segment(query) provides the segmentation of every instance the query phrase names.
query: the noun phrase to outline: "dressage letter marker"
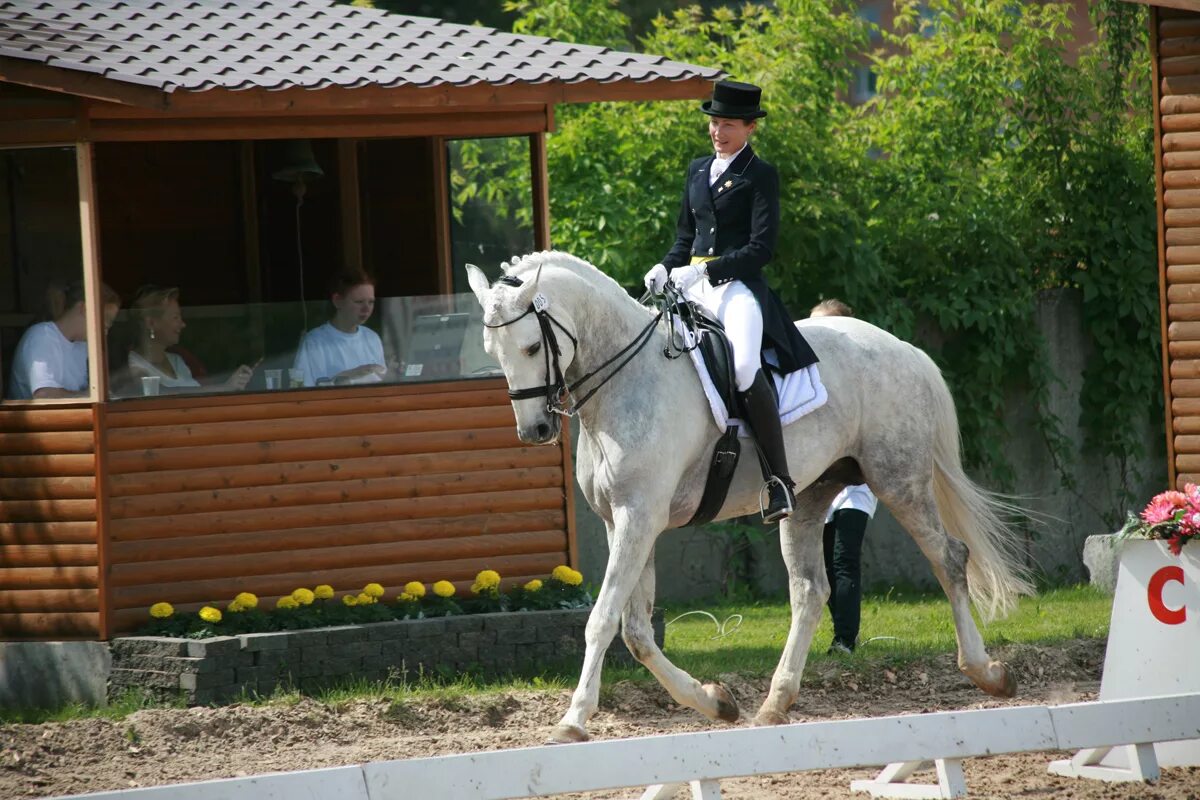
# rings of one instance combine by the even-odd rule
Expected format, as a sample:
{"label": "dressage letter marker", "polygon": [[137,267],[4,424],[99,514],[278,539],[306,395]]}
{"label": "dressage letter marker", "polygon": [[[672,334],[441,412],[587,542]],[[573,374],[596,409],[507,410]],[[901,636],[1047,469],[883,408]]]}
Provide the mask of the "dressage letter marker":
{"label": "dressage letter marker", "polygon": [[[1171,554],[1165,541],[1128,540],[1120,544],[1120,562],[1099,699],[1106,701],[1200,692],[1200,599],[1200,547],[1185,544],[1180,557]],[[1054,761],[1049,770],[1056,774],[1094,778],[1111,781],[1144,781],[1157,779],[1158,766],[1200,766],[1200,740],[1157,743],[1148,739],[1137,746],[1082,751],[1069,761]]]}

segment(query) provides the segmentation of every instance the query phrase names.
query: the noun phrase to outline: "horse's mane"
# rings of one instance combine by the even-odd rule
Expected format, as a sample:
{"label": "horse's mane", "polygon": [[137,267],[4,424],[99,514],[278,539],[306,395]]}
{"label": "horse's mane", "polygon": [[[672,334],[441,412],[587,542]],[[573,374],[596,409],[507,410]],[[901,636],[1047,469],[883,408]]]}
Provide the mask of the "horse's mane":
{"label": "horse's mane", "polygon": [[542,268],[541,279],[546,279],[548,270],[559,268],[583,280],[591,289],[601,291],[615,298],[620,298],[636,306],[636,301],[629,297],[625,289],[611,277],[587,261],[566,252],[550,250],[531,253],[521,257],[516,257],[509,263],[502,265],[507,275],[524,279],[531,278]]}

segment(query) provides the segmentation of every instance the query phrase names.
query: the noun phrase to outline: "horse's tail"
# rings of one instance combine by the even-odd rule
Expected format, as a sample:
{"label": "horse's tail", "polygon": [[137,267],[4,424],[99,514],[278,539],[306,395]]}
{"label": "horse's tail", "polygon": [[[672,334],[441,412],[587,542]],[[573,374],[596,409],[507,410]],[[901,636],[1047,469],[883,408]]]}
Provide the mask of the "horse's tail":
{"label": "horse's tail", "polygon": [[966,544],[969,550],[967,574],[970,597],[976,608],[986,620],[1004,616],[1015,607],[1018,596],[1034,594],[1034,587],[1024,566],[1020,544],[1013,529],[1005,520],[1029,516],[1024,510],[977,485],[966,474],[961,463],[961,440],[953,398],[936,365],[928,360],[937,377],[932,383],[936,429],[934,433],[934,467],[933,486],[936,504],[943,524],[950,535]]}

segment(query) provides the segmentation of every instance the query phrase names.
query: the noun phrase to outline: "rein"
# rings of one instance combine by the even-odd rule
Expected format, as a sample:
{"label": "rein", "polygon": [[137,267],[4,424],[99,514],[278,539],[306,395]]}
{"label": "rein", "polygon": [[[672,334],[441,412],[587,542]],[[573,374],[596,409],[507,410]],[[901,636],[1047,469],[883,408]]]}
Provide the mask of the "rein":
{"label": "rein", "polygon": [[[496,329],[512,325],[530,314],[535,314],[540,327],[546,368],[546,382],[544,386],[508,390],[510,399],[518,400],[547,397],[547,411],[569,417],[574,416],[600,388],[624,368],[651,340],[655,326],[664,316],[665,308],[659,311],[631,342],[599,366],[573,382],[567,382],[560,364],[561,349],[554,331],[555,326],[569,338],[573,346],[578,350],[578,340],[563,324],[548,312],[549,302],[545,296],[538,292],[525,312],[511,320],[493,325],[484,323],[485,327]],[[586,383],[615,362],[625,356],[611,372],[579,399],[575,399],[574,394]],[[512,286],[522,286],[522,280],[512,276],[504,276],[497,281]]]}

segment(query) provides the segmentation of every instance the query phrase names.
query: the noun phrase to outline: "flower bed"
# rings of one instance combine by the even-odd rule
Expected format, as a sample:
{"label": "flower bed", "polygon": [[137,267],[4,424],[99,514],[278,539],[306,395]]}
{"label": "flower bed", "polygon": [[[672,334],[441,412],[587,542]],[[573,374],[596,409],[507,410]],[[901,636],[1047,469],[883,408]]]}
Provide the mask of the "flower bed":
{"label": "flower bed", "polygon": [[[543,665],[560,665],[569,660],[580,661],[584,650],[584,629],[590,608],[505,612],[397,620],[367,624],[258,633],[200,639],[157,636],[135,636],[114,639],[110,644],[113,660],[109,683],[110,698],[129,687],[139,687],[166,701],[183,697],[188,705],[226,704],[245,696],[269,694],[280,687],[312,692],[352,680],[380,681],[432,673],[448,675],[465,671],[488,676],[533,670]],[[608,650],[607,663],[633,660],[618,635]],[[664,628],[661,611],[653,615],[656,642],[662,643]]]}

